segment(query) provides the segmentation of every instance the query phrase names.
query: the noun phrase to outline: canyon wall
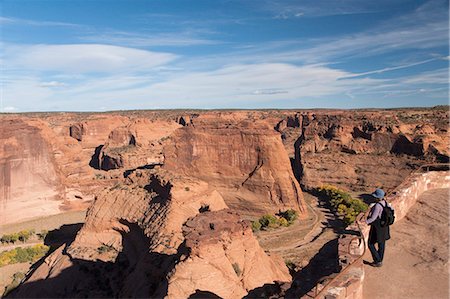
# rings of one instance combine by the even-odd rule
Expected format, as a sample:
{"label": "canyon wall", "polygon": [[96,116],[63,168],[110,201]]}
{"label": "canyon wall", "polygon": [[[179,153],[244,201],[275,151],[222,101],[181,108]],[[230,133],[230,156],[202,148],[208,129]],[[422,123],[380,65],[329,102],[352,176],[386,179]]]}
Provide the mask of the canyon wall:
{"label": "canyon wall", "polygon": [[413,170],[426,163],[439,162],[449,162],[449,147],[448,122],[449,112],[445,110],[423,109],[392,109],[394,110],[343,111],[335,110],[325,111],[301,112],[289,115],[276,124],[275,128],[282,134],[283,141],[293,163],[294,171],[304,188],[311,189],[324,184],[330,184],[352,191],[367,191],[381,186],[386,190],[392,190],[402,182]]}
{"label": "canyon wall", "polygon": [[88,210],[86,222],[72,243],[57,250],[46,258],[44,262],[31,273],[20,287],[11,293],[11,297],[116,297],[185,298],[206,292],[225,298],[241,297],[256,288],[276,282],[289,282],[291,278],[283,260],[274,256],[269,256],[262,250],[253,234],[248,221],[242,221],[240,215],[228,209],[222,197],[206,183],[195,179],[187,179],[167,171],[156,168],[152,170],[136,170],[128,176],[125,182],[104,191]]}
{"label": "canyon wall", "polygon": [[192,125],[176,131],[164,151],[166,159],[163,168],[184,176],[195,177],[207,182],[216,188],[224,196],[225,200],[230,207],[240,211],[260,215],[268,212],[273,213],[291,208],[298,210],[302,216],[306,213],[306,209],[301,190],[298,182],[293,174],[288,156],[284,148],[279,135],[269,124],[263,121],[257,122],[249,122],[245,120],[233,120],[220,118],[200,117],[193,120]]}
{"label": "canyon wall", "polygon": [[308,190],[324,184],[332,184],[356,192],[367,191],[379,186],[391,191],[410,173],[424,163],[449,160],[448,111],[442,109],[412,109],[351,111],[333,110],[276,111],[139,111],[100,113],[73,113],[7,114],[0,115],[0,138],[3,142],[0,148],[0,195],[2,224],[73,210],[85,210],[98,192],[117,183],[132,170],[159,165],[181,175],[196,177],[217,189],[229,206],[248,214],[259,214],[292,207],[304,213],[304,205],[299,185]]}
{"label": "canyon wall", "polygon": [[[46,142],[39,129],[28,124],[20,120],[10,120],[4,122],[0,129],[0,138],[2,141],[0,148],[0,217],[3,223],[14,222],[19,214],[23,217],[31,218],[45,214],[54,214],[59,212],[59,204],[57,200],[61,190],[61,183],[58,176],[51,147]],[[27,215],[22,215],[24,210],[30,211]],[[41,203],[47,203],[42,206]]]}

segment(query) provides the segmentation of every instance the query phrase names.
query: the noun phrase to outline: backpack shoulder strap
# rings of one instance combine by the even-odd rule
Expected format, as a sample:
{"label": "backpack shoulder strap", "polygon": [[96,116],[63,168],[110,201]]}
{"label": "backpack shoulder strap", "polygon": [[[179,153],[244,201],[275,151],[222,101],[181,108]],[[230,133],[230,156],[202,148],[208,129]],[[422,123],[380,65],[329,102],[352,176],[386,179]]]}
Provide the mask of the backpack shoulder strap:
{"label": "backpack shoulder strap", "polygon": [[381,201],[376,203],[377,204],[379,204],[383,209],[387,206],[385,204],[384,207],[381,203]]}

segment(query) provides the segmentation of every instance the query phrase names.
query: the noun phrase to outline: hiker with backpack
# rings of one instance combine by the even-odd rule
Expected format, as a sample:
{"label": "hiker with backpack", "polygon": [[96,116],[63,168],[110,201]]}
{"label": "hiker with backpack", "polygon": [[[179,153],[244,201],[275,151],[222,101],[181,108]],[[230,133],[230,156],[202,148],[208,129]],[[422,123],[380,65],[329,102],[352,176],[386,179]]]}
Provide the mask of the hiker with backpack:
{"label": "hiker with backpack", "polygon": [[[367,219],[366,223],[370,225],[370,229],[368,242],[368,246],[370,251],[372,255],[373,261],[370,265],[377,267],[381,267],[384,255],[385,247],[385,242],[390,239],[390,232],[389,227],[394,221],[394,211],[390,205],[384,200],[385,192],[381,189],[376,189],[371,195],[376,198],[376,203],[372,206]],[[376,243],[378,248],[374,247]]]}

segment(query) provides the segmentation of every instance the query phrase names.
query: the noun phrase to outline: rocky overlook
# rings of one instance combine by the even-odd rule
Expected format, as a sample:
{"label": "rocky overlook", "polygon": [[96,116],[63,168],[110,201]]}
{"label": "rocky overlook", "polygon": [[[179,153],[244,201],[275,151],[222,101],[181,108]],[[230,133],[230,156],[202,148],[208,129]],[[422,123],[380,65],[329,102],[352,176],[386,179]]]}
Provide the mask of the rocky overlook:
{"label": "rocky overlook", "polygon": [[238,111],[140,111],[93,114],[72,113],[1,115],[0,137],[3,142],[0,148],[0,217],[6,223],[23,221],[28,217],[47,216],[69,210],[88,210],[85,222],[73,242],[63,245],[46,258],[10,296],[17,297],[38,296],[47,297],[186,297],[212,294],[225,298],[242,297],[263,286],[291,281],[288,269],[279,257],[265,253],[252,233],[248,218],[289,209],[297,211],[300,221],[307,218],[308,213],[301,188],[310,189],[325,184],[342,186],[351,191],[366,190],[381,186],[388,190],[395,187],[410,173],[422,164],[449,160],[448,111],[436,109],[400,109],[390,110]]}

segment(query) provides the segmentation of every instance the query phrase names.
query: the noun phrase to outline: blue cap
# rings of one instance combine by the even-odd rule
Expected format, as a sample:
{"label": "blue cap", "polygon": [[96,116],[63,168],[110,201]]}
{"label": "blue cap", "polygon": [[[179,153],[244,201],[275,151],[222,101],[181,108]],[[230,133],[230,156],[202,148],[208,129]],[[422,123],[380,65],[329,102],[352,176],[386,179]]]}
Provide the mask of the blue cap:
{"label": "blue cap", "polygon": [[380,199],[384,198],[385,194],[385,192],[381,189],[377,189],[372,193],[372,197],[373,196],[379,199]]}

